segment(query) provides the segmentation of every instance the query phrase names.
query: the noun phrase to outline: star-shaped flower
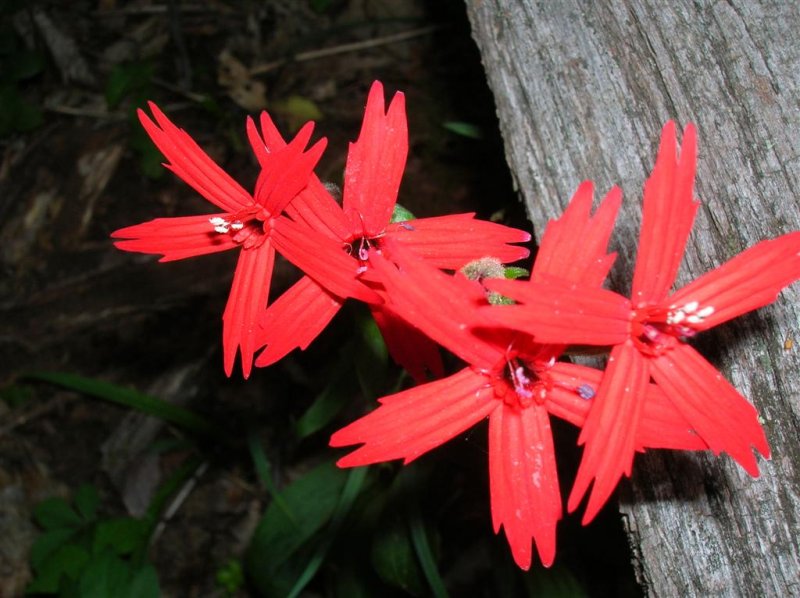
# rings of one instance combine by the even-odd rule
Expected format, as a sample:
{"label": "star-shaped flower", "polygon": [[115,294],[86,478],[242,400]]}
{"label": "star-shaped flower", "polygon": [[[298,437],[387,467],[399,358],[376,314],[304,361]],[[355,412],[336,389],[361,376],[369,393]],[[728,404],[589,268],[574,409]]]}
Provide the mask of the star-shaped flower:
{"label": "star-shaped flower", "polygon": [[258,178],[254,194],[248,193],[207,155],[186,132],[174,125],[155,104],[149,103],[155,122],[141,110],[137,113],[144,128],[169,162],[164,165],[223,212],[185,217],[161,218],[115,231],[112,235],[118,248],[128,251],[163,255],[160,261],[170,261],[237,248],[241,249],[223,319],[224,369],[231,376],[237,349],[241,351],[243,375],[248,378],[256,348],[257,319],[266,308],[275,253],[271,237],[280,227],[279,215],[308,184],[311,174],[325,147],[325,139],[320,140],[305,153],[313,128],[312,122],[303,127],[291,143],[261,160],[262,172]]}
{"label": "star-shaped flower", "polygon": [[[382,83],[375,81],[370,90],[358,140],[350,145],[345,171],[342,206],[338,205],[321,183],[315,179],[286,210],[293,221],[274,233],[274,243],[279,252],[305,272],[305,276],[272,304],[261,318],[262,333],[258,342],[266,347],[256,360],[258,367],[272,364],[296,348],[304,349],[324,329],[344,301],[344,297],[332,283],[338,277],[351,277],[356,274],[380,291],[380,283],[371,267],[370,255],[392,240],[438,268],[455,269],[482,256],[491,255],[507,263],[527,257],[528,249],[509,244],[530,240],[528,233],[494,223],[474,219],[474,213],[392,222],[408,150],[408,138],[404,95],[397,92],[386,110]],[[441,374],[441,363],[436,347],[395,313],[390,298],[367,300],[393,357],[418,380],[426,380],[426,369]],[[262,163],[270,157],[270,152],[286,145],[274,126],[262,119],[262,139],[251,126],[251,140]]]}
{"label": "star-shaped flower", "polygon": [[[413,257],[391,239],[385,243],[394,257],[393,262],[376,253],[370,257],[399,315],[463,359],[469,366],[452,376],[383,398],[379,408],[333,435],[331,446],[363,445],[339,461],[340,467],[356,466],[402,458],[406,464],[489,416],[489,463],[492,519],[496,533],[503,527],[517,565],[527,570],[531,564],[533,539],[545,567],[553,563],[556,543],[555,532],[562,508],[548,412],[582,426],[603,372],[574,364],[555,362],[565,348],[561,344],[544,345],[533,342],[530,336],[506,328],[486,328],[479,335],[471,329],[477,324],[492,325],[476,307],[487,302],[482,285],[458,275],[452,277]],[[543,238],[532,275],[535,280],[542,276],[564,276],[567,281],[580,279],[600,286],[615,256],[606,254],[606,246],[619,204],[619,190],[612,192],[591,218],[592,186],[584,183],[561,219],[550,223]],[[670,408],[662,392],[650,385],[646,410],[636,438],[636,447],[676,447],[699,450],[706,447],[680,415]]]}
{"label": "star-shaped flower", "polygon": [[488,281],[489,288],[516,299],[521,305],[498,307],[492,314],[494,321],[534,335],[538,341],[613,346],[606,371],[578,441],[586,447],[568,503],[570,512],[576,508],[591,483],[595,481],[583,520],[590,522],[608,498],[622,475],[630,475],[637,439],[650,396],[647,392],[651,378],[714,453],[726,452],[753,476],[758,476],[758,467],[752,448],[769,458],[769,448],[755,408],[710,364],[685,341],[698,333],[774,301],[783,288],[800,277],[800,231],[759,243],[677,291],[670,294],[698,206],[693,194],[696,156],[696,137],[693,125],[686,126],[682,151],[677,157],[676,127],[671,121],[664,127],[656,165],[644,188],[643,219],[630,299],[603,289],[553,280],[527,285],[510,281]]}

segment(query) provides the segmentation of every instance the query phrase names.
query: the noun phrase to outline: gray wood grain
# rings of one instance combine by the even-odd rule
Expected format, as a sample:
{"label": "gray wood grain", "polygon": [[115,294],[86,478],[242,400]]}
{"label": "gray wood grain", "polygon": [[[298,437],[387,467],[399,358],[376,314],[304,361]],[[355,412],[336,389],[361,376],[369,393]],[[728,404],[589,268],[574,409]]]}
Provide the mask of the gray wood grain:
{"label": "gray wood grain", "polygon": [[[599,194],[619,183],[626,199],[616,233],[616,248],[620,253],[611,285],[627,292],[638,233],[641,187],[653,163],[661,126],[669,118],[698,125],[700,146],[696,192],[702,203],[679,278],[681,284],[716,266],[757,241],[800,228],[800,3],[762,0],[755,2],[606,2],[495,0],[466,0],[468,13],[495,100],[511,172],[538,233],[547,219],[558,215],[581,180],[594,179]],[[800,304],[797,285],[784,292],[776,304],[700,336],[700,349],[760,409],[773,453],[772,461],[761,461],[762,477],[753,480],[727,457],[655,451],[636,458],[632,482],[622,484],[620,508],[634,552],[638,578],[650,596],[800,596],[800,449],[800,345],[797,341]]]}

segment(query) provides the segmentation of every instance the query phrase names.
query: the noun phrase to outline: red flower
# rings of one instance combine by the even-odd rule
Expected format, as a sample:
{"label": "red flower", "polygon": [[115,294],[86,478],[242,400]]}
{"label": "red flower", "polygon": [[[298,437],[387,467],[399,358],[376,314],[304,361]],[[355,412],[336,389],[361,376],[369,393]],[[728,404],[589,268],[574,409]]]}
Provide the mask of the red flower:
{"label": "red flower", "polygon": [[[274,363],[295,348],[304,349],[321,332],[343,303],[345,297],[333,283],[337,277],[352,278],[355,272],[379,290],[380,285],[371,266],[371,250],[384,248],[393,240],[439,268],[454,269],[485,255],[491,255],[507,263],[528,256],[527,249],[508,244],[530,240],[528,233],[493,223],[473,219],[474,214],[464,214],[391,223],[408,150],[408,137],[403,93],[397,93],[386,110],[381,82],[374,82],[369,93],[361,131],[357,141],[350,145],[344,177],[343,202],[341,208],[316,179],[286,210],[293,221],[274,233],[274,243],[279,252],[304,271],[307,275],[267,309],[261,320],[262,334],[258,341],[267,347],[256,359],[256,365],[265,366]],[[392,356],[418,380],[424,380],[426,370],[441,373],[440,359],[436,347],[394,313],[391,305],[374,296],[366,299],[384,336]],[[251,126],[251,140],[263,165],[273,149],[284,147],[284,142],[277,130],[262,117],[263,141]]]}
{"label": "red flower", "polygon": [[254,195],[247,192],[215,163],[192,139],[186,132],[176,127],[154,104],[150,103],[155,123],[140,109],[138,113],[142,125],[169,162],[165,165],[209,201],[224,211],[205,215],[171,218],[161,218],[115,231],[111,237],[124,240],[114,242],[118,248],[129,251],[162,255],[161,261],[169,261],[241,247],[232,287],[223,316],[224,369],[230,377],[238,347],[241,352],[244,378],[249,376],[256,344],[257,318],[266,307],[275,253],[270,237],[280,228],[279,215],[308,183],[311,174],[325,147],[325,139],[320,140],[309,151],[304,153],[313,129],[313,123],[307,123],[291,143],[262,161],[263,170],[258,178]]}
{"label": "red flower", "polygon": [[671,121],[664,127],[656,165],[644,188],[643,220],[630,300],[609,291],[550,280],[543,284],[524,285],[510,281],[489,281],[490,288],[514,298],[523,304],[493,310],[494,320],[536,336],[540,342],[613,345],[608,365],[578,442],[586,447],[568,503],[570,512],[576,508],[593,479],[594,484],[583,521],[590,521],[609,497],[622,475],[630,475],[633,457],[650,395],[646,393],[651,377],[673,405],[715,454],[725,451],[754,477],[759,471],[751,446],[768,458],[769,448],[755,408],[684,340],[704,330],[774,301],[780,290],[800,277],[800,231],[758,244],[670,295],[698,205],[693,196],[696,154],[695,128],[689,124],[685,131],[683,148],[678,159],[675,126]]}
{"label": "red flower", "polygon": [[[380,399],[381,407],[333,435],[331,446],[364,445],[339,461],[340,466],[349,467],[402,458],[406,464],[489,416],[489,462],[492,518],[496,533],[503,526],[517,564],[526,570],[530,565],[532,538],[544,565],[549,566],[555,557],[555,529],[562,510],[548,411],[577,425],[582,426],[602,374],[599,370],[555,361],[564,347],[535,344],[529,336],[506,329],[492,328],[479,335],[469,328],[481,319],[475,306],[486,303],[484,290],[477,282],[447,275],[411,255],[394,240],[384,242],[400,269],[377,252],[369,256],[399,315],[465,360],[470,365],[455,375]],[[614,258],[604,253],[619,203],[619,191],[611,192],[593,218],[589,217],[592,199],[591,183],[582,185],[561,220],[550,223],[542,241],[532,276],[563,275],[568,281],[580,277],[600,285]],[[637,448],[656,447],[706,448],[676,411],[670,410],[664,396],[653,386],[636,442]],[[575,244],[576,235],[584,242]]]}

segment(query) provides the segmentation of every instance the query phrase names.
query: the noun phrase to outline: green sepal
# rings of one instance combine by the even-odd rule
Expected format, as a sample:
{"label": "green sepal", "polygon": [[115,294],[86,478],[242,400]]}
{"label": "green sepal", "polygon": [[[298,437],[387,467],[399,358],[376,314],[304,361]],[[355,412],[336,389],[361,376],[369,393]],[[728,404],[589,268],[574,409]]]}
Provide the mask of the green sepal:
{"label": "green sepal", "polygon": [[399,204],[395,204],[390,223],[402,222],[415,219],[414,214],[404,207]]}

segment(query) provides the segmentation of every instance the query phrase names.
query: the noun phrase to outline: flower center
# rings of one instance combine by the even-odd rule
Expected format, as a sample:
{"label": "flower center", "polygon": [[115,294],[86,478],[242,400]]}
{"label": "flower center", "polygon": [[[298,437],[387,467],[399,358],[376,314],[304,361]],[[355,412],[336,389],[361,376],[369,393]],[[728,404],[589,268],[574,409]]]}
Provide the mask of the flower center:
{"label": "flower center", "polygon": [[492,385],[496,399],[501,400],[507,405],[518,410],[522,410],[535,405],[542,406],[546,401],[549,393],[556,387],[575,394],[584,400],[590,400],[596,395],[596,389],[587,382],[576,386],[557,379],[549,371],[556,362],[553,356],[548,362],[541,359],[526,359],[518,354],[510,354],[492,370],[493,376]]}
{"label": "flower center", "polygon": [[361,236],[344,243],[343,248],[345,252],[359,260],[360,264],[358,271],[359,274],[364,272],[368,269],[369,255],[370,249],[379,247],[379,237],[367,237]]}
{"label": "flower center", "polygon": [[225,217],[218,216],[210,218],[209,222],[216,233],[230,235],[233,241],[248,249],[262,245],[268,236],[272,221],[270,214],[262,206],[254,206]]}
{"label": "flower center", "polygon": [[692,301],[680,307],[674,306],[667,308],[650,305],[642,305],[633,311],[631,325],[632,338],[638,349],[646,355],[655,356],[661,355],[686,339],[695,335],[704,319],[714,313],[714,307],[708,306],[701,308],[697,301]]}
{"label": "flower center", "polygon": [[546,399],[548,391],[553,388],[553,381],[546,371],[546,366],[542,367],[536,363],[529,363],[516,357],[512,357],[499,364],[496,378],[493,385],[496,398],[502,400],[505,404],[520,410],[527,408],[534,404],[542,405]]}

